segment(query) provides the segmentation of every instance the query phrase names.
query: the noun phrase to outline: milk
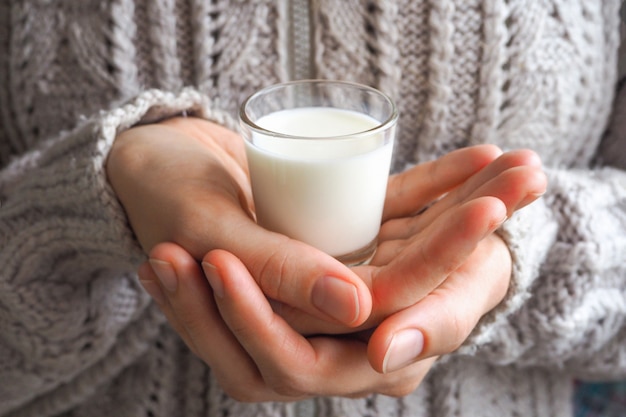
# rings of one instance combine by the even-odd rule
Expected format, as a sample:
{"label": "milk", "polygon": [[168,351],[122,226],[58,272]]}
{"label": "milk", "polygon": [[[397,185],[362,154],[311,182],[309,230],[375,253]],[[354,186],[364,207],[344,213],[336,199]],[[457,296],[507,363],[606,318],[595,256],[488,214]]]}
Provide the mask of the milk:
{"label": "milk", "polygon": [[275,137],[255,131],[246,146],[258,223],[264,227],[309,244],[333,256],[341,256],[363,248],[376,239],[380,226],[393,145],[393,128],[366,134],[354,135],[380,126],[381,122],[357,112],[327,107],[305,107],[274,112],[259,118],[254,124],[267,130],[287,135],[300,136],[304,139]]}

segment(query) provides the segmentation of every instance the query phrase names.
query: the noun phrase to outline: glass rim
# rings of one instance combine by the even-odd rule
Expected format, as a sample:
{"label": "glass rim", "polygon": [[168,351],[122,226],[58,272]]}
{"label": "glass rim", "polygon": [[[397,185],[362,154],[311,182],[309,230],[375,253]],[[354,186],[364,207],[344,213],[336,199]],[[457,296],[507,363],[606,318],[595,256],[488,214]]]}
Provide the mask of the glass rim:
{"label": "glass rim", "polygon": [[[239,110],[239,120],[254,132],[264,135],[283,139],[296,140],[331,140],[335,141],[355,139],[360,137],[372,135],[387,129],[398,121],[398,111],[395,102],[388,95],[377,89],[363,84],[348,81],[319,79],[307,79],[303,80],[297,80],[279,83],[267,86],[248,96],[242,103]],[[374,127],[369,129],[348,134],[328,136],[302,136],[286,134],[267,129],[258,125],[251,120],[246,113],[246,108],[249,102],[263,94],[279,89],[300,84],[300,85],[313,84],[335,84],[344,87],[358,88],[369,92],[381,97],[389,104],[391,109],[389,117]]]}

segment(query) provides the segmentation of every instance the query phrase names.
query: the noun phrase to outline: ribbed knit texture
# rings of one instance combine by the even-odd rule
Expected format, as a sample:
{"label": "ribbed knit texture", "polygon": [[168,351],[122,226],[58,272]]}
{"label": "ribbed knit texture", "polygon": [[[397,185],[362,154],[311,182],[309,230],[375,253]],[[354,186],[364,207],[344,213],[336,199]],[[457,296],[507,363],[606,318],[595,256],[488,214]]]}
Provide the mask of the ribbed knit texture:
{"label": "ribbed knit texture", "polygon": [[[107,0],[11,1],[0,2],[0,304],[0,416],[141,416],[334,417],[571,416],[572,378],[620,378],[626,375],[626,88],[620,89],[615,116],[611,117],[617,74],[619,1],[545,0],[311,0],[307,25],[293,26],[290,19],[307,17],[288,0]],[[321,398],[294,404],[240,404],[225,395],[206,366],[191,355],[138,285],[134,268],[145,258],[105,177],[104,162],[117,133],[132,126],[184,113],[210,119],[234,129],[238,103],[257,88],[287,79],[294,74],[359,81],[379,88],[394,97],[401,112],[394,166],[395,171],[470,144],[495,143],[506,149],[528,146],[541,154],[551,183],[546,197],[510,218],[501,231],[514,257],[514,279],[505,300],[482,320],[460,351],[441,359],[416,393],[400,399],[377,396],[361,399]],[[310,42],[305,49],[295,52],[299,42]]]}

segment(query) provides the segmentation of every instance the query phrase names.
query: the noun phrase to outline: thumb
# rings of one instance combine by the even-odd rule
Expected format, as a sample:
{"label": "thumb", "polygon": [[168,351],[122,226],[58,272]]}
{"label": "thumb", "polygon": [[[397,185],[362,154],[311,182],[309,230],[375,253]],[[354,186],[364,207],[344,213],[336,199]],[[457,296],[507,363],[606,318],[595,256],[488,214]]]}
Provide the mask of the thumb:
{"label": "thumb", "polygon": [[362,324],[370,315],[372,306],[370,292],[364,281],[349,268],[330,256],[301,242],[258,228],[265,239],[259,240],[249,235],[245,242],[260,241],[264,243],[255,247],[239,247],[237,251],[213,250],[203,258],[203,266],[211,266],[221,270],[236,271],[240,268],[246,268],[267,297],[282,304],[324,320],[352,327]]}
{"label": "thumb", "polygon": [[511,276],[511,258],[508,248],[499,237],[493,235],[483,240],[467,261],[451,274],[440,286],[416,303],[387,317],[376,329],[371,336],[368,343],[368,355],[371,365],[379,372],[388,373],[429,357],[441,356],[455,350],[465,342],[483,316],[500,304],[505,297],[509,287]]}

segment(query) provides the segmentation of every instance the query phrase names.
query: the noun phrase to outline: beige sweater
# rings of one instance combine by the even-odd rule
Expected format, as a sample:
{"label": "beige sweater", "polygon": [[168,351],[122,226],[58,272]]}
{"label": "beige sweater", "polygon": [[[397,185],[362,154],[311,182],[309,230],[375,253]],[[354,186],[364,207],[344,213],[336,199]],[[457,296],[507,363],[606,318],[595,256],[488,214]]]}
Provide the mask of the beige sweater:
{"label": "beige sweater", "polygon": [[[0,2],[0,302],[0,416],[272,416],[369,417],[418,416],[571,416],[572,379],[626,377],[626,103],[616,102],[623,115],[611,118],[617,81],[619,0],[275,0],[9,0]],[[442,359],[415,393],[400,399],[377,396],[359,400],[324,398],[292,404],[239,404],[223,394],[208,368],[189,353],[137,283],[134,269],[144,257],[104,174],[103,165],[116,134],[132,125],[187,112],[229,125],[242,98],[262,86],[284,80],[312,77],[352,80],[376,86],[395,98],[401,112],[395,171],[466,145],[494,142],[504,148],[531,147],[541,154],[551,182],[547,196],[510,219],[503,231],[515,261],[513,283],[504,303],[483,319],[464,347]]]}

